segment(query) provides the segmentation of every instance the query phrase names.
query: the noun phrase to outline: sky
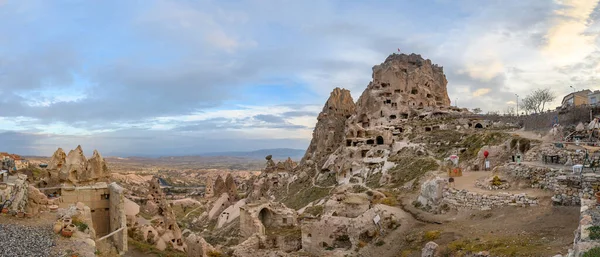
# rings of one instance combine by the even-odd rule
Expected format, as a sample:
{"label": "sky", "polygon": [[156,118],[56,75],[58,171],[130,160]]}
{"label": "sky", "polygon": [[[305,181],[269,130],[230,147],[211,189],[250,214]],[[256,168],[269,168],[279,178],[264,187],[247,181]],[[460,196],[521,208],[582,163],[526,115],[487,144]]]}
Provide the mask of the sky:
{"label": "sky", "polygon": [[530,1],[514,0],[425,0],[421,1],[295,0],[172,0],[0,0],[0,150],[27,155],[51,155],[57,148],[72,149],[81,144],[88,156],[96,148],[105,156],[145,156],[190,155],[208,152],[241,151],[280,147],[306,149],[311,138],[317,115],[334,87],[348,88],[356,100],[371,80],[371,68],[399,49],[404,53],[417,53],[444,67],[450,99],[461,107],[503,112],[516,104],[516,93],[522,98],[535,89],[550,88],[559,97],[551,106],[557,106],[564,95],[575,89],[600,89],[600,22],[600,7],[597,0]]}

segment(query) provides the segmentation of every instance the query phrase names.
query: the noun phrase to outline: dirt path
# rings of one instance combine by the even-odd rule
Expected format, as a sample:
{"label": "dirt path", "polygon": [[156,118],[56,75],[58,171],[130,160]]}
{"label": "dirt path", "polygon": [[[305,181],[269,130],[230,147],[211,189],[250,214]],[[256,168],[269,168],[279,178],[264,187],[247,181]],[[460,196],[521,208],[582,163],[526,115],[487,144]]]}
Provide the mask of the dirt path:
{"label": "dirt path", "polygon": [[543,136],[537,132],[531,131],[518,130],[516,131],[508,132],[509,134],[516,135],[520,137],[529,139],[534,140],[540,140],[545,141]]}
{"label": "dirt path", "polygon": [[512,189],[510,188],[506,190],[486,190],[475,186],[477,180],[482,179],[487,177],[491,177],[495,174],[491,171],[478,171],[474,172],[464,172],[462,177],[455,177],[455,184],[454,188],[461,190],[467,190],[471,192],[486,194],[498,194],[503,192],[513,194],[519,194],[524,193],[529,196],[540,197],[551,197],[552,193],[548,191],[539,189],[532,188],[522,189]]}

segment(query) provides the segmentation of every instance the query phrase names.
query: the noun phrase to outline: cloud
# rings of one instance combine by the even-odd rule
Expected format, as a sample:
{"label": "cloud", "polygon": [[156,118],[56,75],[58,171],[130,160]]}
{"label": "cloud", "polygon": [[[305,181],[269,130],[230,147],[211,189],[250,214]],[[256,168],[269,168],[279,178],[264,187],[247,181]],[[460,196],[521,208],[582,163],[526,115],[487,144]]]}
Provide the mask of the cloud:
{"label": "cloud", "polygon": [[279,117],[280,116],[270,115],[261,114],[259,115],[254,116],[254,119],[265,122],[270,123],[283,123],[285,122],[283,118]]}
{"label": "cloud", "polygon": [[483,96],[488,94],[491,90],[490,88],[482,88],[475,90],[472,95],[474,96],[472,97],[478,97]]}
{"label": "cloud", "polygon": [[[437,1],[435,6],[419,2],[403,1],[380,3],[325,1],[314,2],[265,0],[261,1],[172,1],[156,0],[140,2],[103,1],[97,4],[61,2],[51,4],[39,1],[9,1],[0,6],[0,98],[0,129],[22,134],[23,150],[34,149],[43,153],[59,145],[70,145],[83,142],[114,152],[165,152],[204,149],[223,140],[224,151],[270,145],[254,143],[261,141],[283,144],[289,142],[308,142],[318,114],[333,88],[340,87],[350,89],[354,98],[358,98],[371,79],[372,67],[400,48],[405,53],[415,52],[444,67],[450,98],[462,107],[479,107],[486,111],[504,110],[518,95],[525,96],[535,88],[550,87],[560,96],[570,91],[567,85],[583,88],[599,89],[600,53],[597,49],[600,11],[596,1]],[[152,138],[161,144],[150,142]]]}
{"label": "cloud", "polygon": [[544,53],[556,62],[560,64],[571,64],[584,58],[598,48],[595,41],[597,33],[589,34],[586,32],[591,23],[590,22],[591,15],[598,4],[598,0],[568,0],[563,2],[562,8],[555,11],[556,15],[553,20],[553,25],[548,31],[546,35],[547,44],[544,48]]}

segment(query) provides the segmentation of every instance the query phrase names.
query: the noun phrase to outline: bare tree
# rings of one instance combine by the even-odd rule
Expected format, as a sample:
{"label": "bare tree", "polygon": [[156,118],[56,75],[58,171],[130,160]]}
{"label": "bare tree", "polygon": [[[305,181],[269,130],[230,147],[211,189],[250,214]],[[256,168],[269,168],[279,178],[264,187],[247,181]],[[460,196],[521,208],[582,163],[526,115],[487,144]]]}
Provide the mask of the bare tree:
{"label": "bare tree", "polygon": [[523,109],[527,112],[540,113],[544,112],[547,103],[552,102],[556,97],[554,93],[548,88],[544,89],[538,89],[534,91],[522,100]]}
{"label": "bare tree", "polygon": [[472,112],[476,114],[478,114],[482,112],[483,111],[479,108],[476,108],[472,109]]}
{"label": "bare tree", "polygon": [[506,108],[505,114],[508,116],[514,116],[516,112],[515,109],[515,107],[510,106]]}
{"label": "bare tree", "polygon": [[528,97],[523,98],[521,102],[522,109],[525,111],[526,115],[529,115],[529,113],[535,113],[535,105],[532,97],[530,96],[526,96]]}

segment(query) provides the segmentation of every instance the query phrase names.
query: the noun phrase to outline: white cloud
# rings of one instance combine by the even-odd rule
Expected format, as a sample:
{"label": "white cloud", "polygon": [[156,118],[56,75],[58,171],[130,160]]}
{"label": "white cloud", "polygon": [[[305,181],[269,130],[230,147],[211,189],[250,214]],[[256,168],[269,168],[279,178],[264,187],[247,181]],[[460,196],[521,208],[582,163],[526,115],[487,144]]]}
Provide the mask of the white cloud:
{"label": "white cloud", "polygon": [[586,34],[586,31],[590,25],[590,16],[598,4],[598,0],[562,0],[563,8],[556,11],[556,14],[553,21],[553,25],[546,34],[547,44],[542,51],[558,65],[567,65],[580,61],[598,48],[595,42],[598,34]]}
{"label": "white cloud", "polygon": [[478,97],[483,96],[488,94],[491,90],[490,88],[481,88],[476,90],[472,93],[473,98],[474,97]]}

